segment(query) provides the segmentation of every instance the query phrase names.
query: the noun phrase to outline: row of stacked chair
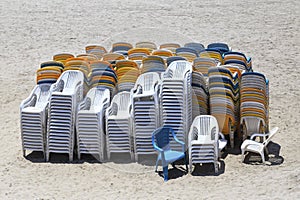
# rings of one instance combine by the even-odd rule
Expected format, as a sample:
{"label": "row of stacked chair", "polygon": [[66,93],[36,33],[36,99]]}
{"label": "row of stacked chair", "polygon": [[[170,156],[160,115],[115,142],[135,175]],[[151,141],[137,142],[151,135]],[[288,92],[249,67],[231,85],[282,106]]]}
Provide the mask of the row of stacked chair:
{"label": "row of stacked chair", "polygon": [[[47,161],[50,153],[69,153],[69,159],[73,160],[73,150],[77,136],[77,144],[78,156],[88,152],[99,155],[100,159],[104,158],[105,148],[109,159],[112,153],[130,153],[131,157],[137,160],[139,155],[153,153],[153,148],[151,144],[151,132],[161,125],[169,126],[173,128],[178,138],[187,144],[187,134],[193,120],[196,116],[210,114],[217,118],[221,132],[230,135],[231,144],[233,148],[234,134],[243,131],[244,138],[255,132],[263,132],[268,130],[268,80],[261,74],[249,71],[251,62],[239,53],[233,53],[229,47],[220,43],[210,44],[206,50],[200,43],[190,43],[182,47],[174,43],[164,44],[157,50],[154,43],[140,42],[134,48],[128,43],[114,43],[111,53],[107,53],[104,47],[97,45],[86,46],[86,54],[82,54],[75,57],[71,54],[58,54],[53,57],[54,61],[42,63],[41,68],[37,70],[37,85],[30,97],[21,103],[21,126],[24,155],[26,150],[43,151]],[[233,62],[234,57],[228,57],[229,53],[241,56]],[[175,142],[170,145],[175,148],[182,148]],[[244,61],[243,67],[235,61]],[[217,55],[215,50],[222,52],[221,57]],[[215,51],[206,51],[213,48]]]}

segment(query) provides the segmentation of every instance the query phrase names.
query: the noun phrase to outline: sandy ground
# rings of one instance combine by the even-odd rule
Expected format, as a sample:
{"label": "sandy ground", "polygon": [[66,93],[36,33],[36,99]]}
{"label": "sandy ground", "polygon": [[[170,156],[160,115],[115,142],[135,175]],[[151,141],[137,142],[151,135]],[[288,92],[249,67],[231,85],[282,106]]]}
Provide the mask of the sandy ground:
{"label": "sandy ground", "polygon": [[[104,1],[94,0],[87,2],[82,0],[74,1],[42,0],[38,1],[0,0],[0,37],[0,60],[2,72],[0,76],[0,104],[1,108],[0,123],[0,199],[160,199],[189,199],[300,199],[300,159],[299,148],[300,136],[299,132],[300,72],[298,65],[299,53],[300,2],[295,0],[277,1],[259,0],[254,2],[241,0],[236,3],[228,0],[220,1],[137,1]],[[262,72],[270,79],[270,127],[278,126],[280,130],[273,140],[276,147],[281,146],[279,155],[285,160],[282,164],[269,166],[241,164],[240,155],[230,154],[224,159],[223,172],[217,176],[201,176],[183,175],[164,183],[162,178],[155,173],[153,167],[135,163],[122,164],[113,162],[104,163],[78,162],[69,164],[64,162],[44,163],[35,158],[29,159],[22,158],[19,119],[19,103],[28,96],[35,83],[35,72],[41,62],[50,60],[53,54],[58,52],[83,53],[85,45],[91,43],[100,43],[108,45],[113,41],[124,40],[135,42],[148,39],[157,42],[173,42],[199,41],[205,44],[220,41],[227,42],[231,47],[252,57],[254,70]]]}

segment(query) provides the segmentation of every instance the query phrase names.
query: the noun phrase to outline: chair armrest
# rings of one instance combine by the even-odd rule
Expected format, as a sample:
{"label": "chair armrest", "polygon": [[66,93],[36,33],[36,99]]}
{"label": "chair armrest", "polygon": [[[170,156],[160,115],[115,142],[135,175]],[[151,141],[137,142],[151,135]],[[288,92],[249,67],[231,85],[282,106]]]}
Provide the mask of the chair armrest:
{"label": "chair armrest", "polygon": [[172,130],[172,135],[174,139],[177,143],[181,144],[182,148],[182,151],[185,152],[185,148],[184,150],[185,146],[185,143],[181,141],[177,138],[173,129]]}
{"label": "chair armrest", "polygon": [[220,132],[218,134],[220,138],[221,136],[221,139],[225,139],[225,136]]}
{"label": "chair armrest", "polygon": [[176,136],[174,130],[172,130],[172,134],[175,141],[180,144],[183,145],[185,145],[185,143],[179,140]]}

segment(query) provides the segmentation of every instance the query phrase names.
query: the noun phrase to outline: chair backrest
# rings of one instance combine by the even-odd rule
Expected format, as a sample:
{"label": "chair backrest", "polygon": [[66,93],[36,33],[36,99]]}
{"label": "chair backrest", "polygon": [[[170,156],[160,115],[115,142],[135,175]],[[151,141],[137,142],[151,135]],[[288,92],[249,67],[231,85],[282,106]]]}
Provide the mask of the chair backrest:
{"label": "chair backrest", "polygon": [[192,48],[196,50],[198,54],[201,50],[205,49],[204,45],[200,43],[196,42],[191,42],[184,44],[184,47]]}
{"label": "chair backrest", "polygon": [[85,108],[82,109],[86,110],[101,110],[101,109],[105,104],[109,103],[110,99],[110,91],[107,89],[98,86],[89,90],[89,91],[86,96],[85,101]]}
{"label": "chair backrest", "polygon": [[142,41],[144,42],[137,42],[136,44],[136,48],[145,48],[153,50],[157,49],[157,47],[155,43],[147,41]]}
{"label": "chair backrest", "polygon": [[223,53],[226,52],[230,51],[230,47],[225,43],[212,43],[208,45],[207,48],[212,49],[217,49]]}
{"label": "chair backrest", "polygon": [[195,117],[190,130],[190,137],[191,139],[201,141],[205,143],[205,142],[209,142],[213,141],[217,142],[218,138],[219,128],[217,120],[214,116],[208,115],[202,115]]}
{"label": "chair backrest", "polygon": [[195,48],[185,47],[181,47],[176,49],[176,54],[184,52],[192,53],[193,54],[197,57],[198,57],[198,53],[197,50],[193,49]]}
{"label": "chair backrest", "polygon": [[279,128],[278,127],[274,127],[276,128],[273,128],[270,132],[268,137],[267,140],[266,139],[263,143],[263,145],[266,147],[271,140],[272,138],[277,132]]}
{"label": "chair backrest", "polygon": [[155,130],[152,135],[152,140],[156,143],[158,147],[164,150],[169,150],[170,148],[170,135],[173,135],[174,132],[172,128],[170,127],[164,126]]}
{"label": "chair backrest", "polygon": [[125,58],[125,56],[119,53],[107,53],[103,54],[103,56],[102,60],[104,61],[107,61],[111,63],[113,63],[117,61],[118,60],[124,60]]}
{"label": "chair backrest", "polygon": [[181,61],[175,61],[171,63],[164,74],[164,77],[167,78],[171,78],[175,79],[177,78],[181,79],[185,77],[188,72],[190,72],[191,73],[193,68],[191,63],[187,61],[183,61],[179,60]]}
{"label": "chair backrest", "polygon": [[35,107],[44,108],[48,103],[50,95],[51,89],[50,91],[51,85],[52,84],[38,84],[40,85],[36,85],[29,96],[25,100],[24,99],[20,105],[20,108],[21,110],[27,107]]}
{"label": "chair backrest", "polygon": [[53,84],[51,90],[55,91],[64,92],[65,90],[69,90],[69,91],[73,90],[75,92],[76,87],[82,84],[83,84],[84,77],[82,72],[78,70],[69,70],[62,73],[62,74],[55,84]]}
{"label": "chair backrest", "polygon": [[142,74],[138,77],[137,81],[136,81],[134,89],[138,89],[136,88],[141,87],[142,93],[149,92],[155,92],[155,88],[158,83],[160,82],[160,78],[158,73],[154,72],[147,72],[149,73]]}
{"label": "chair backrest", "polygon": [[118,43],[114,43],[112,46],[112,48],[111,52],[122,51],[127,51],[132,48],[134,47],[129,43],[125,42],[116,42]]}
{"label": "chair backrest", "polygon": [[168,67],[172,62],[180,60],[185,60],[187,59],[179,56],[170,56],[172,57],[168,57],[166,61]]}
{"label": "chair backrest", "polygon": [[120,117],[127,116],[128,116],[130,111],[131,101],[131,96],[130,92],[124,91],[125,92],[120,92],[116,94],[112,100],[111,105],[109,109],[110,110],[111,108],[112,112],[113,110],[112,115],[122,116]]}

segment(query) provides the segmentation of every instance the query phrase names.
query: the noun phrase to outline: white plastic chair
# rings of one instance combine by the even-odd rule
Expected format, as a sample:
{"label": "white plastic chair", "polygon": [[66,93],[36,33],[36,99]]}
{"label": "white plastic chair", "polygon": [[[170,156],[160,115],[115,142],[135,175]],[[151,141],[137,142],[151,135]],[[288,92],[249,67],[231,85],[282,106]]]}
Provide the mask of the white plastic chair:
{"label": "white plastic chair", "polygon": [[104,123],[104,118],[106,110],[109,105],[110,101],[110,93],[109,89],[103,88],[102,86],[98,86],[91,89],[87,94],[86,98],[81,102],[79,106],[79,110],[77,116],[76,129],[77,127],[77,139],[78,157],[79,160],[82,154],[93,154],[99,155],[100,161],[103,161],[104,157],[105,139],[106,141],[104,129],[103,131],[105,121]]}
{"label": "white plastic chair", "polygon": [[214,163],[215,173],[218,173],[219,165],[218,159],[220,150],[219,149],[219,130],[218,123],[215,117],[208,115],[202,115],[196,117],[193,122],[190,129],[189,136],[189,166],[191,174],[192,172],[192,164],[201,163],[199,164],[208,163]]}
{"label": "white plastic chair", "polygon": [[[262,159],[262,163],[265,163],[265,156],[264,152],[265,150],[268,155],[267,145],[271,140],[274,135],[275,135],[279,128],[278,127],[274,127],[269,133],[265,134],[259,134],[255,133],[251,135],[250,139],[245,140],[242,144],[241,146],[242,156],[242,162],[244,161],[245,157],[245,152],[251,152],[260,154],[260,155]],[[267,137],[268,138],[261,143],[256,141],[255,140],[254,142],[255,137],[263,137],[263,138]]]}
{"label": "white plastic chair", "polygon": [[110,107],[106,111],[106,130],[107,152],[107,156],[110,161],[111,153],[130,153],[132,161],[134,158],[132,140],[132,121],[130,113],[131,107],[131,96],[130,92],[125,91],[116,94],[112,100]]}
{"label": "white plastic chair", "polygon": [[47,121],[46,123],[47,117],[47,110],[51,84],[40,84],[35,86],[28,98],[22,101],[20,108],[21,120],[20,118],[21,124],[21,134],[22,140],[23,156],[26,157],[26,150],[36,151],[40,151],[44,153],[45,158],[45,148]]}

